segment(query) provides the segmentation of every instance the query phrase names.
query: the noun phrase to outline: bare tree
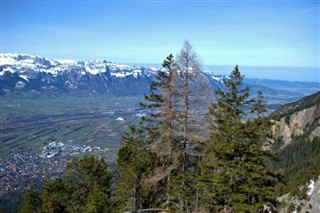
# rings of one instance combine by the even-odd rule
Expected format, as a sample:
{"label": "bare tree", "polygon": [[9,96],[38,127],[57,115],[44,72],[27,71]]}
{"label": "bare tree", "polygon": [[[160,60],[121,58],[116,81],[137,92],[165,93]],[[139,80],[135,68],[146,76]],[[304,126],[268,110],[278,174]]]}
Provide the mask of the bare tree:
{"label": "bare tree", "polygon": [[[202,140],[199,133],[204,131],[199,131],[204,125],[200,124],[204,119],[204,115],[207,107],[204,102],[208,100],[209,92],[209,88],[204,80],[204,76],[201,73],[201,65],[200,60],[189,41],[186,40],[176,58],[177,58],[175,66],[179,76],[177,84],[178,101],[176,105],[176,111],[178,123],[178,132],[180,132],[180,144],[182,148],[180,162],[181,170],[181,174],[177,176],[181,179],[176,181],[178,182],[172,184],[181,185],[180,189],[176,188],[173,190],[181,190],[180,194],[179,207],[180,211],[189,212],[189,209],[192,204],[188,203],[197,200],[196,194],[197,190],[195,186],[197,184],[193,178],[197,169],[197,160],[191,159],[191,155],[193,155],[196,147],[198,146],[198,142]],[[196,199],[190,198],[193,197]]]}
{"label": "bare tree", "polygon": [[[161,207],[170,207],[175,211],[188,212],[195,204],[197,190],[194,186],[194,178],[197,167],[197,160],[191,158],[193,151],[199,140],[197,133],[204,131],[198,131],[200,127],[204,126],[199,123],[204,115],[201,110],[203,100],[207,100],[207,96],[209,89],[205,85],[201,70],[200,62],[199,58],[188,41],[185,41],[176,61],[174,61],[173,56],[169,55],[163,63],[163,70],[159,72],[155,80],[151,85],[150,94],[145,96],[145,102],[142,106],[153,109],[151,114],[143,119],[144,123],[142,126],[146,134],[147,145],[156,158],[153,168],[146,173],[142,182],[142,186],[157,191]],[[190,198],[191,193],[193,198]]]}

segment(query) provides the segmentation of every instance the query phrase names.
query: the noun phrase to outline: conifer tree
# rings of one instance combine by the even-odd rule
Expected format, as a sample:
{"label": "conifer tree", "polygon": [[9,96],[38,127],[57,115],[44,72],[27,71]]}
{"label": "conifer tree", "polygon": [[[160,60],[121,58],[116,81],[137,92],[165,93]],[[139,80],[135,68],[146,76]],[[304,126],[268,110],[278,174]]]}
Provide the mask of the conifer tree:
{"label": "conifer tree", "polygon": [[130,132],[125,135],[124,139],[124,143],[118,153],[118,170],[119,176],[117,181],[116,194],[116,198],[119,204],[120,209],[124,211],[136,211],[142,208],[148,208],[153,205],[156,198],[156,193],[151,190],[146,190],[142,185],[142,181],[146,174],[149,174],[153,167],[155,159],[155,157],[150,151],[149,147],[144,139],[143,133],[144,132],[134,126],[130,126]]}
{"label": "conifer tree", "polygon": [[177,93],[179,97],[178,105],[176,104],[176,115],[178,124],[177,127],[179,134],[177,138],[181,148],[181,153],[179,161],[179,166],[175,171],[169,185],[169,190],[176,205],[172,206],[174,211],[185,212],[190,212],[194,206],[194,200],[197,200],[196,196],[196,183],[195,174],[198,162],[196,162],[197,158],[192,157],[191,152],[195,152],[198,145],[201,128],[202,115],[199,113],[204,104],[204,100],[207,100],[208,94],[208,88],[206,87],[200,74],[201,68],[199,58],[189,41],[185,41],[180,52],[177,56],[176,67],[178,75],[177,88]]}
{"label": "conifer tree", "polygon": [[31,188],[27,190],[24,196],[24,202],[22,206],[19,211],[19,213],[34,213],[38,212],[38,209],[40,205],[41,207],[42,201],[40,195],[34,188]]}
{"label": "conifer tree", "polygon": [[[243,77],[236,66],[225,83],[226,87],[225,91],[218,89],[216,92],[216,102],[211,107],[209,113],[212,117],[212,121],[210,125],[210,139],[206,147],[206,151],[201,163],[201,175],[199,178],[202,185],[202,208],[207,211],[240,212],[259,212],[263,210],[263,206],[270,203],[272,189],[274,185],[272,174],[267,171],[265,164],[265,158],[266,154],[262,149],[263,142],[264,144],[269,136],[270,123],[263,120],[262,114],[265,110],[261,92],[256,100],[249,98],[249,88],[242,85]],[[252,119],[248,119],[249,112],[258,117]]]}
{"label": "conifer tree", "polygon": [[137,155],[139,151],[139,142],[136,138],[136,130],[135,126],[130,126],[130,132],[124,136],[124,143],[118,152],[118,170],[119,176],[117,181],[116,194],[116,198],[120,208],[124,211],[134,211],[138,210],[139,205],[137,201],[139,185],[140,185],[139,172],[137,166],[139,163],[137,160]]}
{"label": "conifer tree", "polygon": [[[65,212],[69,213],[84,212],[114,212],[115,209],[111,200],[109,191],[111,175],[109,173],[105,160],[101,159],[97,159],[93,157],[85,157],[81,159],[74,159],[67,165],[65,177],[52,180],[48,177],[44,180],[41,198],[38,199],[34,191],[27,192],[25,199],[25,205],[21,208],[20,212],[35,212],[52,213]],[[36,200],[38,205],[32,204],[36,202]],[[34,211],[30,210],[34,207]]]}
{"label": "conifer tree", "polygon": [[[195,107],[200,106],[199,97],[206,98],[194,92],[199,90],[199,77],[200,68],[198,58],[189,42],[186,41],[178,57],[179,61],[175,62],[171,53],[163,62],[163,70],[159,71],[154,82],[151,83],[149,95],[145,95],[145,101],[140,105],[146,108],[150,113],[143,117],[140,125],[136,128],[132,128],[130,133],[125,138],[123,147],[119,150],[118,167],[120,177],[117,186],[118,200],[125,200],[123,210],[136,210],[142,207],[146,208],[155,207],[168,208],[174,211],[187,212],[192,210],[193,201],[195,197],[195,171],[198,163],[190,156],[188,156],[187,147],[190,147],[192,151],[196,149],[196,142],[197,128],[200,126],[198,121],[199,115],[195,113]],[[155,199],[152,195],[156,195]]]}
{"label": "conifer tree", "polygon": [[[98,186],[101,193],[109,195],[109,191],[111,176],[107,169],[107,165],[105,159],[97,159],[93,156],[89,157],[85,156],[84,158],[80,159],[75,158],[67,165],[66,170],[66,176],[63,181],[64,184],[68,193],[68,209],[70,209],[70,212],[84,212],[86,207],[87,200],[90,193],[94,186]],[[105,204],[107,207],[108,203]]]}
{"label": "conifer tree", "polygon": [[[156,111],[147,116],[142,119],[142,126],[147,133],[149,142],[150,149],[156,156],[158,165],[144,182],[145,184],[150,186],[159,184],[159,182],[166,182],[165,179],[169,180],[172,169],[173,170],[178,166],[179,156],[182,151],[177,139],[177,130],[178,121],[177,123],[176,105],[178,100],[177,87],[177,80],[178,76],[175,68],[175,64],[172,53],[163,61],[163,70],[159,71],[155,81],[151,83],[150,95],[145,97],[145,101],[142,105],[154,111]],[[165,200],[170,200],[168,193]]]}
{"label": "conifer tree", "polygon": [[67,210],[68,204],[67,192],[66,187],[61,179],[56,179],[52,181],[47,176],[46,178],[43,185],[42,200],[42,204],[40,207],[40,212],[50,213],[65,212],[71,212]]}
{"label": "conifer tree", "polygon": [[[176,139],[177,130],[176,129],[177,122],[175,116],[175,106],[176,98],[175,94],[176,86],[176,73],[174,69],[174,61],[171,53],[163,63],[163,70],[159,71],[154,82],[151,83],[149,95],[145,95],[145,101],[140,104],[151,112],[148,115],[143,117],[139,128],[131,127],[131,133],[126,135],[123,146],[119,151],[118,165],[120,178],[118,182],[117,189],[118,198],[126,200],[124,207],[127,210],[140,208],[163,207],[170,202],[170,194],[168,193],[167,184],[170,180],[171,173],[178,165],[179,158],[181,151]],[[133,178],[127,178],[129,173]],[[126,190],[131,193],[125,194]],[[148,200],[145,196],[148,195]]]}
{"label": "conifer tree", "polygon": [[85,213],[110,213],[114,212],[115,209],[111,209],[112,205],[110,201],[110,198],[107,193],[106,193],[102,190],[101,190],[100,186],[96,185],[93,185],[88,195],[87,201],[86,204]]}
{"label": "conifer tree", "polygon": [[[197,78],[201,70],[199,61],[198,56],[194,50],[191,44],[186,39],[181,50],[177,57],[177,68],[181,79],[180,83],[179,94],[181,99],[181,103],[178,110],[179,112],[179,118],[181,123],[182,129],[182,145],[186,151],[187,145],[193,144],[192,125],[192,119],[194,111],[193,110],[192,105],[194,102],[192,99],[197,97],[195,93],[192,94],[194,88],[191,88],[192,81],[196,81],[195,79]],[[186,156],[183,157],[186,158]],[[185,165],[182,166],[185,167]],[[182,169],[185,170],[185,168]]]}

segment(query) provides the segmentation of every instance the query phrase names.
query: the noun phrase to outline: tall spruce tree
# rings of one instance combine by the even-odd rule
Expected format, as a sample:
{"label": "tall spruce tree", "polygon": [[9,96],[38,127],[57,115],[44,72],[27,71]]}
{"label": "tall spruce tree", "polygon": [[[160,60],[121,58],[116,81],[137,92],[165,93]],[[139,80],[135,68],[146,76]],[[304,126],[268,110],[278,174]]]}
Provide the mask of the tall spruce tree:
{"label": "tall spruce tree", "polygon": [[[176,73],[174,67],[174,61],[171,53],[162,64],[164,69],[158,72],[154,82],[151,83],[149,95],[145,95],[145,101],[140,104],[151,112],[143,117],[139,127],[131,127],[131,133],[126,135],[124,145],[119,151],[118,165],[120,178],[118,182],[117,189],[118,198],[125,201],[124,210],[155,207],[164,207],[170,203],[170,194],[168,193],[167,184],[170,180],[171,172],[178,166],[181,150],[176,141],[175,136],[177,132],[176,128],[175,107],[176,98],[175,93],[175,85]],[[128,177],[128,171],[132,176],[133,178]],[[127,196],[125,192],[130,192]]]}
{"label": "tall spruce tree", "polygon": [[[182,151],[177,138],[178,133],[176,107],[178,99],[177,88],[176,84],[177,84],[178,75],[175,66],[174,59],[171,53],[164,61],[162,65],[164,70],[159,71],[155,81],[151,85],[150,95],[145,97],[145,101],[142,105],[154,111],[150,115],[143,118],[142,126],[147,133],[148,134],[150,149],[157,157],[158,164],[149,176],[144,182],[145,185],[153,186],[162,182],[162,186],[170,180],[171,172],[178,167],[179,161]],[[167,192],[164,199],[166,203],[170,202],[170,196]]]}
{"label": "tall spruce tree", "polygon": [[[93,193],[93,188],[98,186],[100,193],[105,194],[106,197],[111,197],[109,195],[109,191],[111,176],[107,169],[107,165],[105,159],[98,159],[93,156],[88,157],[86,155],[83,159],[74,158],[66,167],[66,176],[63,180],[64,186],[65,184],[65,189],[68,193],[68,211],[73,212],[84,212],[86,209],[86,204],[88,200],[88,196]],[[109,201],[105,203],[106,209],[112,207],[110,204],[110,198]]]}
{"label": "tall spruce tree", "polygon": [[[225,91],[218,89],[216,92],[216,101],[210,108],[209,113],[212,119],[210,126],[210,138],[205,150],[205,155],[202,160],[201,165],[201,175],[199,179],[201,183],[202,209],[211,212],[215,211],[232,212],[262,212],[264,205],[268,205],[272,200],[271,196],[274,184],[272,175],[266,168],[265,162],[266,152],[262,150],[262,146],[269,138],[270,123],[261,117],[265,110],[261,92],[257,100],[249,98],[249,87],[244,88],[242,82],[244,77],[240,73],[237,65],[225,82],[226,87]],[[255,119],[249,119],[250,116],[256,115]]]}
{"label": "tall spruce tree", "polygon": [[[118,196],[119,200],[125,200],[124,210],[134,210],[141,208],[159,207],[168,209],[175,212],[189,212],[194,210],[197,190],[195,186],[197,184],[195,174],[198,165],[197,158],[193,157],[190,153],[195,151],[199,140],[197,136],[199,127],[203,126],[199,122],[199,112],[196,110],[201,104],[200,98],[207,100],[205,95],[199,95],[204,91],[208,94],[200,81],[200,67],[198,58],[190,43],[186,41],[180,53],[177,57],[178,61],[174,61],[172,54],[167,57],[162,64],[163,70],[159,71],[154,82],[151,83],[149,95],[145,95],[145,100],[141,105],[149,110],[149,114],[143,117],[141,122],[138,127],[133,128],[130,134],[125,137],[124,146],[120,149],[118,161],[120,179],[119,179],[117,187]],[[154,199],[153,194],[156,194],[157,199]],[[135,178],[130,179],[130,175]]]}
{"label": "tall spruce tree", "polygon": [[[186,41],[177,57],[177,61],[175,62],[172,55],[168,56],[162,65],[164,69],[158,73],[156,80],[152,85],[150,96],[146,96],[147,106],[153,107],[158,106],[158,112],[146,118],[150,140],[150,147],[157,157],[157,164],[154,168],[153,172],[145,182],[150,185],[156,185],[165,187],[161,207],[166,207],[174,211],[187,212],[192,210],[195,197],[195,180],[194,175],[197,165],[196,158],[191,157],[187,152],[187,148],[190,147],[193,153],[199,139],[196,136],[199,129],[199,122],[201,119],[197,110],[201,104],[201,98],[205,99],[207,91],[201,81],[200,74],[200,63],[197,55],[188,41]],[[150,129],[151,124],[156,124]]]}

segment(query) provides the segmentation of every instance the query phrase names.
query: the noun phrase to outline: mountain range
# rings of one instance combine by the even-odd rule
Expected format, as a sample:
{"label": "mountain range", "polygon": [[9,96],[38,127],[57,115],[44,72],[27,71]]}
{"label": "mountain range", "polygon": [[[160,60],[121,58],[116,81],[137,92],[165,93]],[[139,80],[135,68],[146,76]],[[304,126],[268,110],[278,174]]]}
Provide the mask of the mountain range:
{"label": "mountain range", "polygon": [[[141,95],[148,93],[150,83],[154,78],[159,70],[158,68],[135,66],[116,64],[106,60],[81,61],[69,60],[61,60],[26,54],[7,53],[5,54],[0,54],[0,95],[5,95],[11,92],[35,92],[43,94],[59,94],[63,93],[70,94],[97,94],[117,96],[134,96]],[[305,96],[320,90],[320,83],[296,82],[271,80],[257,79],[245,79],[245,84],[250,87],[252,93],[262,90],[269,104],[279,105],[297,100]],[[223,80],[226,76],[214,74],[212,71],[203,71],[201,74],[205,82],[209,83],[212,89],[223,88]]]}
{"label": "mountain range", "polygon": [[[259,89],[263,92],[269,108],[276,109],[270,116],[273,120],[273,134],[275,138],[270,147],[277,153],[277,160],[269,165],[272,169],[282,175],[283,181],[277,184],[276,189],[279,199],[289,204],[280,212],[291,212],[300,210],[304,212],[320,212],[319,192],[320,188],[320,172],[319,168],[320,158],[320,102],[320,83],[297,82],[259,79],[249,79],[244,80],[244,85],[250,87],[252,93],[256,93]],[[158,68],[124,65],[117,64],[104,60],[85,61],[60,60],[25,54],[0,54],[0,96],[5,96],[14,93],[24,94],[33,93],[43,95],[59,95],[63,94],[76,95],[87,95],[92,94],[112,96],[139,96],[148,92],[150,84],[159,70]],[[44,125],[39,122],[40,117],[34,117],[37,124],[44,127],[36,126],[36,133],[31,132],[30,125],[20,125],[27,128],[27,133],[32,135],[22,136],[23,140],[30,140],[34,142],[41,136],[52,137],[50,128],[55,127],[66,137],[74,133],[81,136],[89,133],[83,134],[82,130],[88,127],[87,123],[81,123],[81,114],[70,118],[65,121],[76,120],[71,127],[68,121],[65,133],[61,122],[49,125]],[[210,85],[211,89],[223,88],[223,80],[228,76],[217,75],[209,71],[204,71],[201,78]],[[91,120],[85,121],[92,124],[96,130],[92,131],[95,136],[104,127],[109,115],[103,121],[99,113],[97,119],[102,120],[100,124]],[[115,131],[124,120],[116,114],[116,125],[103,133],[115,134]],[[2,144],[16,145],[9,140],[16,140],[11,136],[3,139]],[[24,131],[15,131],[21,135]],[[27,121],[19,117],[22,122]]]}

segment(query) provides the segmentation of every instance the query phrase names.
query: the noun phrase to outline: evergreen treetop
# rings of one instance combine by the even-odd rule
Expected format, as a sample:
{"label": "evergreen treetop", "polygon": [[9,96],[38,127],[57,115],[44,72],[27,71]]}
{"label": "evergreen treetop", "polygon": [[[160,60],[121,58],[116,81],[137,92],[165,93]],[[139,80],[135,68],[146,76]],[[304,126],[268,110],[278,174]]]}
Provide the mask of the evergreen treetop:
{"label": "evergreen treetop", "polygon": [[[210,211],[241,212],[258,212],[263,211],[263,207],[267,204],[271,205],[274,183],[272,174],[267,169],[265,163],[265,158],[266,154],[261,145],[268,140],[269,132],[271,127],[269,122],[263,122],[261,115],[265,110],[261,92],[256,100],[249,97],[249,88],[242,85],[243,78],[237,65],[225,82],[226,88],[225,92],[219,89],[216,92],[216,101],[211,107],[209,113],[212,118],[210,128],[211,130],[209,143],[206,146],[206,154],[201,163],[201,174],[200,179],[202,184],[203,208]],[[247,117],[250,113],[256,117],[251,120]]]}

